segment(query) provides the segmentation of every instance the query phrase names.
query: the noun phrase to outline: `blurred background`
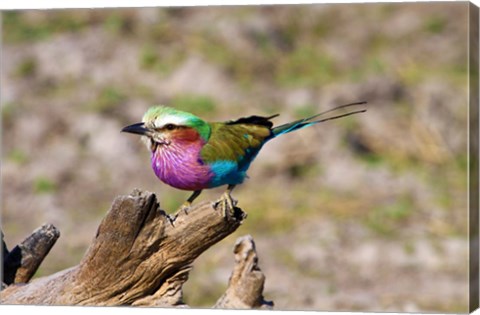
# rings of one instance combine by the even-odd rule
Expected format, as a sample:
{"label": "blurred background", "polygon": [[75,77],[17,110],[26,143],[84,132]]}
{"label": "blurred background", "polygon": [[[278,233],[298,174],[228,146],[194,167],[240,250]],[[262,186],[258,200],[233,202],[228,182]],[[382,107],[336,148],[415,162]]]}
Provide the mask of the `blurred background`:
{"label": "blurred background", "polygon": [[[325,4],[281,6],[62,10],[3,12],[2,87],[2,230],[10,249],[43,223],[53,223],[62,234],[35,277],[49,275],[79,262],[115,196],[128,194],[136,187],[157,193],[162,208],[171,213],[190,195],[159,182],[150,168],[149,153],[137,136],[119,133],[122,127],[139,121],[149,106],[162,103],[197,114],[207,120],[227,120],[249,115],[281,114],[274,122],[279,125],[344,103],[368,100],[368,112],[289,134],[266,145],[249,170],[250,178],[232,194],[249,216],[237,232],[210,249],[196,261],[185,288],[185,302],[194,307],[210,307],[224,291],[233,266],[233,246],[237,237],[250,233],[256,241],[261,267],[266,276],[265,299],[274,301],[276,310],[397,311],[467,312],[468,293],[467,192],[467,119],[468,115],[467,60],[468,3]],[[197,201],[218,199],[224,188],[205,191]]]}

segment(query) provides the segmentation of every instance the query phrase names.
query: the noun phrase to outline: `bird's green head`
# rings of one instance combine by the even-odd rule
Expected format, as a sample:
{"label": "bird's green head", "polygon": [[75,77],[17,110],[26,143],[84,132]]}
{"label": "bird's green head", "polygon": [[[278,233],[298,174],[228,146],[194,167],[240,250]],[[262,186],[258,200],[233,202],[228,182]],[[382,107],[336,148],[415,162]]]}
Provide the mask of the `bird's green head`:
{"label": "bird's green head", "polygon": [[168,145],[177,141],[201,141],[206,142],[210,136],[210,127],[208,123],[193,114],[165,106],[155,106],[148,109],[144,115],[141,123],[137,123],[123,128],[122,131],[132,133],[139,134],[145,137],[147,145],[153,150],[160,145]]}

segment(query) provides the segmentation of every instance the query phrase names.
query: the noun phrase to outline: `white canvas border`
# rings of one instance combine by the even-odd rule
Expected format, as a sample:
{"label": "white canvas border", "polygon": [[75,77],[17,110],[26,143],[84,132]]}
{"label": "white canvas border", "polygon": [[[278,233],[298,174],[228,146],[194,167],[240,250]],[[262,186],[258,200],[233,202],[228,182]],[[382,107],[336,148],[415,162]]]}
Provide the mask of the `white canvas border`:
{"label": "white canvas border", "polygon": [[[314,1],[301,1],[263,0],[259,1],[249,0],[230,0],[226,1],[210,0],[179,0],[175,1],[169,0],[138,0],[134,1],[130,0],[70,0],[63,2],[48,0],[14,0],[0,2],[0,10],[30,9],[95,8],[115,8],[138,7],[175,6],[195,6],[218,5],[247,5],[292,4],[333,3],[366,3],[389,2],[419,2],[414,0],[406,0],[402,1],[394,0],[385,0],[381,1],[369,0],[356,1],[352,0]],[[0,305],[0,312],[3,314],[18,314],[29,313],[55,315],[63,315],[66,311],[71,315],[83,314],[87,312],[92,315],[108,315],[112,314],[119,315],[152,315],[156,314],[177,315],[183,314],[202,315],[212,314],[225,315],[248,315],[263,314],[270,311],[256,310],[224,310],[202,309],[182,309],[167,308],[163,309],[151,308],[119,307],[83,307],[53,306],[28,306]],[[378,314],[376,313],[346,312],[296,311],[282,311],[276,310],[275,313],[281,312],[282,315],[305,315],[310,313],[315,314],[342,315],[369,314]],[[435,0],[433,1],[420,1],[423,2],[451,2],[451,0]],[[475,5],[480,6],[480,0],[471,0]],[[472,315],[480,315],[480,309],[477,309]],[[402,315],[407,313],[387,313],[391,315]],[[408,313],[411,314],[423,314],[421,313]]]}

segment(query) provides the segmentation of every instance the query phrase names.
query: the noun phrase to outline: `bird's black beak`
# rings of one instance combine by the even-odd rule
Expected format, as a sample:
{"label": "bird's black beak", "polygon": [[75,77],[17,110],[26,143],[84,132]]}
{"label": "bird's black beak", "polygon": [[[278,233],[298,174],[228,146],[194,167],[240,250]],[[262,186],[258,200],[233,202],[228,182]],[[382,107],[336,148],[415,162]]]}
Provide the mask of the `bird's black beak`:
{"label": "bird's black beak", "polygon": [[149,130],[148,129],[144,127],[144,123],[143,122],[134,124],[124,127],[121,131],[123,132],[134,133],[132,134],[146,135]]}

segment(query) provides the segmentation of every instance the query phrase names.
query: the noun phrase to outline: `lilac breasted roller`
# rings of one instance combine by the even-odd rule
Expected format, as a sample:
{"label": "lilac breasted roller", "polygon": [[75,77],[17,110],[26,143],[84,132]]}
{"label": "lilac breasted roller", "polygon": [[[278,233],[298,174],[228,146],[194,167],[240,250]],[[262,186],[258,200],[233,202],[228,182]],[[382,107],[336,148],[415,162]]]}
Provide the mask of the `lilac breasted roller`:
{"label": "lilac breasted roller", "polygon": [[271,120],[279,114],[266,117],[258,116],[251,116],[224,122],[208,122],[190,113],[164,106],[154,106],[147,110],[141,122],[124,127],[121,131],[142,135],[143,140],[151,152],[151,165],[157,177],[163,182],[176,188],[194,192],[181,207],[186,211],[203,190],[224,185],[228,185],[222,199],[232,210],[234,205],[231,195],[233,188],[244,181],[249,167],[265,143],[281,135],[326,121],[367,111],[363,108],[330,117],[318,119],[322,115],[344,108],[365,105],[367,102],[357,102],[336,107],[316,115],[274,127]]}

